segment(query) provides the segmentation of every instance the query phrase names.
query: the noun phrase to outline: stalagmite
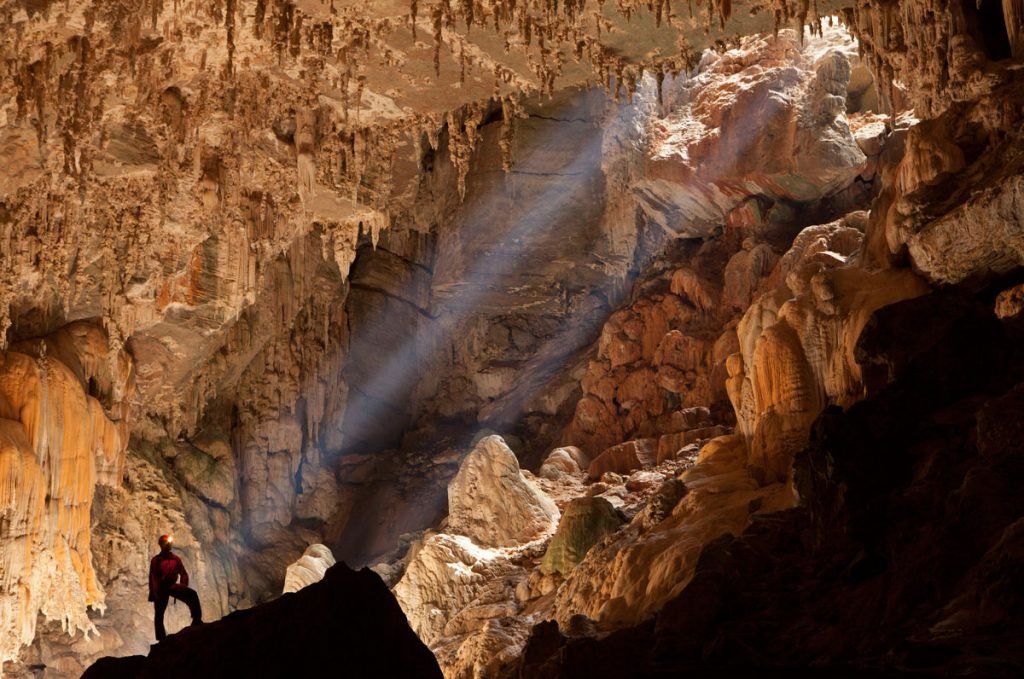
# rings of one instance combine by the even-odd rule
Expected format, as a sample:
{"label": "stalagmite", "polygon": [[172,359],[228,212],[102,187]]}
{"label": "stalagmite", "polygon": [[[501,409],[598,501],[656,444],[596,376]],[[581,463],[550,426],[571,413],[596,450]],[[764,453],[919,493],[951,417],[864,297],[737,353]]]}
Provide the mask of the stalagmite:
{"label": "stalagmite", "polygon": [[329,548],[320,544],[314,544],[307,548],[302,557],[288,567],[285,577],[283,593],[295,592],[323,579],[324,575],[329,568],[335,564],[335,560]]}
{"label": "stalagmite", "polygon": [[471,538],[478,544],[487,547],[497,547],[529,541],[552,529],[559,516],[558,510],[548,497],[529,480],[523,477],[515,456],[500,437],[493,436],[482,439],[464,461],[458,473],[449,487],[449,526],[452,531]]}

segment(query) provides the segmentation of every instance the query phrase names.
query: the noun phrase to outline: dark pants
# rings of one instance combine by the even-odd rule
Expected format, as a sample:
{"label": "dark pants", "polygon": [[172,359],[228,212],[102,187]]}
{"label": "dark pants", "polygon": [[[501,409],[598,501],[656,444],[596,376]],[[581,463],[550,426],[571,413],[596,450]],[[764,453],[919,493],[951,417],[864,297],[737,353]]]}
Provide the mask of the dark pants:
{"label": "dark pants", "polygon": [[188,607],[194,624],[202,622],[202,613],[199,598],[196,591],[187,587],[178,586],[169,591],[158,595],[154,603],[155,609],[155,632],[157,641],[162,641],[167,636],[164,624],[164,616],[170,597],[184,602]]}

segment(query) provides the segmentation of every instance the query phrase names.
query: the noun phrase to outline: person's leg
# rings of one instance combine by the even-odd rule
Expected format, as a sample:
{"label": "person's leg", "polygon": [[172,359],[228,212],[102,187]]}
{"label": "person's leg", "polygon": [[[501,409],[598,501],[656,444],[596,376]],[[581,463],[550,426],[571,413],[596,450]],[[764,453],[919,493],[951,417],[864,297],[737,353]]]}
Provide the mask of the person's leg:
{"label": "person's leg", "polygon": [[156,640],[159,642],[166,638],[166,632],[164,624],[164,617],[167,605],[169,600],[167,596],[158,596],[154,602],[154,619]]}
{"label": "person's leg", "polygon": [[200,601],[197,592],[191,588],[183,587],[177,587],[171,591],[171,595],[177,599],[184,602],[188,606],[191,616],[193,624],[202,623],[202,614]]}
{"label": "person's leg", "polygon": [[188,598],[184,599],[189,608],[192,620],[192,624],[202,623],[202,612],[200,600],[197,592],[193,589],[187,587],[186,592]]}

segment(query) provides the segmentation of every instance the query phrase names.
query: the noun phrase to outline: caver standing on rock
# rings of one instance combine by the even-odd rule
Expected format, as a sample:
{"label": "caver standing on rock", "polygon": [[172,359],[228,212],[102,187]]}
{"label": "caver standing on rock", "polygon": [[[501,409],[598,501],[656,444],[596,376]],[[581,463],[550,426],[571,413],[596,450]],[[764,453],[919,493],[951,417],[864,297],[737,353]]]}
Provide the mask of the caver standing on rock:
{"label": "caver standing on rock", "polygon": [[[151,559],[149,578],[149,600],[155,603],[155,631],[157,641],[161,641],[167,636],[164,624],[164,616],[170,596],[186,603],[191,614],[193,625],[202,623],[201,605],[196,591],[188,587],[189,576],[181,559],[172,552],[173,536],[162,535],[158,542],[162,551]],[[177,582],[180,575],[181,583]]]}

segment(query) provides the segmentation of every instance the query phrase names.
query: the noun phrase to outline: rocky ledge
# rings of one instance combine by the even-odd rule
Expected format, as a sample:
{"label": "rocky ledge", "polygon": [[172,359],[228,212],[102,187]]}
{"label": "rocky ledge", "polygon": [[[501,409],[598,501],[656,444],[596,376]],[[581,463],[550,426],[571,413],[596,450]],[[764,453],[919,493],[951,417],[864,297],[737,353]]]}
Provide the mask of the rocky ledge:
{"label": "rocky ledge", "polygon": [[101,659],[86,671],[82,679],[156,679],[164,677],[228,677],[233,676],[276,677],[314,676],[334,668],[347,677],[442,677],[435,657],[412,631],[400,607],[378,575],[366,568],[356,572],[343,563],[331,567],[320,582],[260,606],[232,613],[220,621],[186,629],[151,647],[150,655]]}

